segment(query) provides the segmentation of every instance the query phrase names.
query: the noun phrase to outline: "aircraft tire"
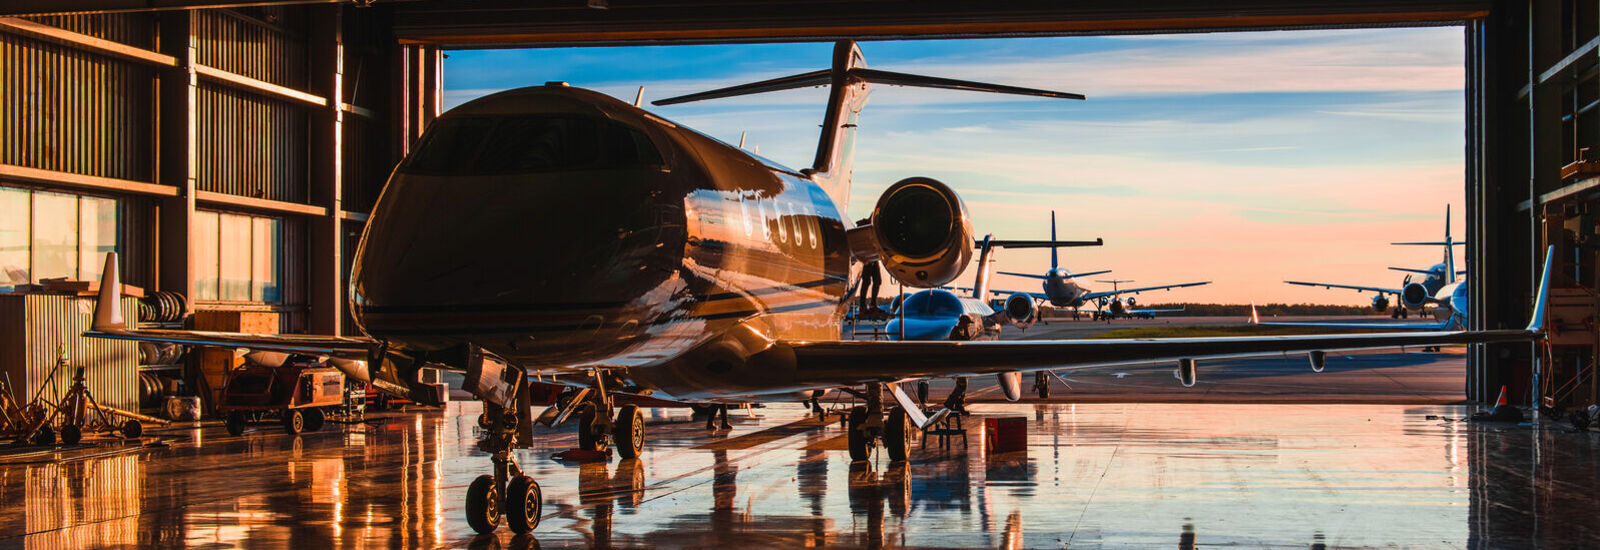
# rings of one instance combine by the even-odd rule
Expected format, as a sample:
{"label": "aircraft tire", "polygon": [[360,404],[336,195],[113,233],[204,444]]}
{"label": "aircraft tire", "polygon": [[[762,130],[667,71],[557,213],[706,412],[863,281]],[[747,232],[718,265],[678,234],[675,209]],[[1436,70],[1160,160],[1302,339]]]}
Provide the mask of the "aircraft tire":
{"label": "aircraft tire", "polygon": [[141,423],[137,420],[129,419],[123,423],[120,430],[124,438],[133,439],[137,439],[142,435],[143,427]]}
{"label": "aircraft tire", "polygon": [[507,493],[505,501],[505,512],[508,525],[513,532],[519,534],[530,532],[538,526],[542,513],[542,491],[537,482],[530,477],[524,475],[513,478],[507,486]]}
{"label": "aircraft tire", "polygon": [[82,440],[82,429],[75,425],[67,424],[62,427],[59,433],[61,443],[65,445],[75,445]]}
{"label": "aircraft tire", "polygon": [[227,414],[225,425],[228,433],[233,436],[239,436],[244,432],[247,424],[244,413],[236,411]]}
{"label": "aircraft tire", "polygon": [[49,425],[42,426],[33,434],[32,441],[35,445],[44,446],[54,445],[56,442],[56,433]]}
{"label": "aircraft tire", "polygon": [[645,439],[645,426],[642,413],[637,405],[625,405],[619,409],[618,415],[613,430],[613,441],[616,445],[619,456],[623,459],[637,458],[641,454]]}
{"label": "aircraft tire", "polygon": [[887,421],[884,442],[885,449],[891,461],[896,462],[905,461],[909,457],[911,428],[905,409],[894,407],[889,414]]}
{"label": "aircraft tire", "polygon": [[859,429],[866,422],[867,410],[865,406],[858,405],[851,409],[847,421],[847,444],[849,455],[852,461],[864,461],[869,459],[871,440]]}
{"label": "aircraft tire", "polygon": [[326,419],[324,411],[318,408],[304,409],[304,428],[306,432],[318,432],[324,427]]}
{"label": "aircraft tire", "polygon": [[286,432],[291,435],[297,435],[305,431],[306,421],[305,416],[300,409],[288,409],[282,415],[281,422]]}
{"label": "aircraft tire", "polygon": [[501,519],[500,500],[493,476],[487,475],[480,475],[472,482],[467,491],[465,507],[467,519],[470,526],[478,533],[484,534],[493,532],[498,526]]}

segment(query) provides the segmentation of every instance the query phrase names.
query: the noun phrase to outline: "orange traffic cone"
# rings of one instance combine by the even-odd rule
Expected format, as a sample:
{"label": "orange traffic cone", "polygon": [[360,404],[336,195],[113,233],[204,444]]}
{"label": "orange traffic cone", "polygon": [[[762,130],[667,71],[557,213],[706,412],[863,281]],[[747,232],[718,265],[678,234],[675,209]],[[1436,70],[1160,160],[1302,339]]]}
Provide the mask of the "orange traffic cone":
{"label": "orange traffic cone", "polygon": [[1509,405],[1507,396],[1508,392],[1507,386],[1503,385],[1500,393],[1495,405],[1491,410],[1489,414],[1489,420],[1503,422],[1521,422],[1523,419],[1522,411],[1516,407]]}

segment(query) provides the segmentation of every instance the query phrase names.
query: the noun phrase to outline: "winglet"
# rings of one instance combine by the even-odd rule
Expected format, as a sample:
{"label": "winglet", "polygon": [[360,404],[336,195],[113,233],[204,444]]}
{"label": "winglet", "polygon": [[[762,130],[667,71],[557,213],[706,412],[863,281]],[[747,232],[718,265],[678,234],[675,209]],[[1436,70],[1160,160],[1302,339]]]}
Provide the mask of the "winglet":
{"label": "winglet", "polygon": [[104,269],[101,276],[99,289],[91,327],[95,331],[103,332],[126,329],[126,325],[121,308],[120,301],[122,290],[120,282],[118,264],[115,252],[108,252]]}
{"label": "winglet", "polygon": [[1251,303],[1251,311],[1249,319],[1249,324],[1254,325],[1260,324],[1259,315],[1257,311],[1255,302],[1253,300]]}
{"label": "winglet", "polygon": [[1537,334],[1543,334],[1549,291],[1549,285],[1555,246],[1547,247],[1545,261],[1537,292],[1531,319],[1525,330],[1530,333]]}

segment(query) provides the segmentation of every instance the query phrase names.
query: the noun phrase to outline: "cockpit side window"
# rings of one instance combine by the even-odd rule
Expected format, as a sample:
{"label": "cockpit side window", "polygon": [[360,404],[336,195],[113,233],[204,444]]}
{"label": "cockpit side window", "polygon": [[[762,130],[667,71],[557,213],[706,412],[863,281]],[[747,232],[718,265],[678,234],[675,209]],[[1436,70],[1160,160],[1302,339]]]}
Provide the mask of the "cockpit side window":
{"label": "cockpit side window", "polygon": [[597,169],[663,164],[660,152],[644,132],[613,121],[574,115],[452,116],[436,121],[405,166],[404,172],[438,175],[495,175],[567,170]]}

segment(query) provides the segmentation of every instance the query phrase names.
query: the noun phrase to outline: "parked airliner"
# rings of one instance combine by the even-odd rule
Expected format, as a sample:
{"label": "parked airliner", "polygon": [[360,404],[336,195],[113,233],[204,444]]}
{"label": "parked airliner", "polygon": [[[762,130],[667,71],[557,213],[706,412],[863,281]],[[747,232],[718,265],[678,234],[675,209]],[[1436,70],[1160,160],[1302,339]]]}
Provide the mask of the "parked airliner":
{"label": "parked airliner", "polygon": [[[1392,310],[1391,317],[1398,319],[1408,317],[1412,311],[1421,313],[1425,307],[1439,303],[1435,299],[1442,289],[1457,282],[1457,276],[1465,272],[1455,269],[1454,246],[1467,245],[1466,241],[1454,241],[1451,236],[1450,225],[1450,210],[1447,204],[1444,240],[1425,242],[1398,242],[1390,244],[1405,246],[1443,246],[1443,261],[1425,269],[1390,267],[1388,269],[1407,273],[1399,288],[1391,288],[1296,281],[1284,281],[1289,284],[1314,287],[1350,289],[1360,291],[1371,291],[1375,293],[1371,303],[1373,310],[1381,313],[1390,310],[1390,294],[1394,295],[1399,303]],[[1416,275],[1423,275],[1422,281],[1412,281]]]}
{"label": "parked airliner", "polygon": [[1157,339],[1025,341],[844,341],[840,335],[853,281],[863,261],[879,260],[896,281],[915,288],[941,287],[959,276],[971,260],[974,236],[964,203],[950,187],[931,178],[910,177],[888,186],[876,202],[867,225],[852,228],[846,224],[854,135],[872,83],[1077,99],[1082,95],[868,69],[854,41],[836,43],[832,68],[654,102],[658,105],[816,86],[830,88],[819,145],[810,168],[790,169],[606,95],[557,83],[505,91],[471,101],[440,115],[393,173],[369,217],[351,273],[351,306],[362,337],[268,335],[137,328],[123,323],[116,257],[109,254],[90,336],[317,355],[380,390],[427,400],[434,389],[416,378],[423,367],[464,371],[466,389],[484,401],[484,426],[493,469],[466,487],[465,518],[476,531],[491,532],[505,519],[517,533],[534,529],[542,515],[540,486],[516,463],[512,450],[534,439],[529,377],[580,388],[556,419],[576,418],[580,444],[598,452],[613,447],[624,458],[638,457],[646,438],[643,416],[635,405],[614,406],[619,391],[684,402],[742,402],[791,399],[818,389],[854,388],[864,403],[850,412],[846,430],[851,459],[865,460],[881,440],[890,460],[906,459],[909,434],[935,420],[899,387],[907,379],[994,374],[1014,394],[1022,372],[1112,366],[1134,362],[1175,361],[1182,383],[1194,384],[1197,358],[1311,351],[1314,364],[1322,350],[1528,340],[1541,337],[1545,295],[1540,291],[1529,326],[1514,330]]}
{"label": "parked airliner", "polygon": [[[1123,303],[1117,303],[1117,297],[1124,295],[1134,295],[1143,292],[1206,285],[1208,281],[1130,288],[1096,292],[1079,283],[1078,278],[1108,273],[1112,270],[1089,271],[1075,274],[1060,266],[1057,251],[1051,250],[1051,267],[1043,274],[1035,274],[1005,271],[998,271],[1000,274],[1041,280],[1043,293],[1021,291],[995,290],[988,291],[998,295],[1011,295],[1007,299],[1007,309],[1013,309],[1013,302],[1018,302],[1016,309],[1021,311],[1021,300],[1046,301],[1057,307],[1070,307],[1074,309],[1074,318],[1078,317],[1083,305],[1093,303],[1098,307],[1093,313],[1096,319],[1109,319],[1127,313]],[[1053,210],[1051,216],[1051,236],[1053,240],[1056,233],[1056,218]],[[1036,310],[1036,303],[1029,303],[1030,310]]]}

